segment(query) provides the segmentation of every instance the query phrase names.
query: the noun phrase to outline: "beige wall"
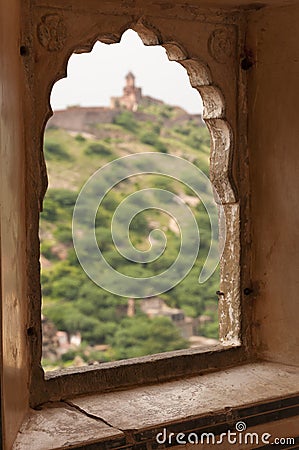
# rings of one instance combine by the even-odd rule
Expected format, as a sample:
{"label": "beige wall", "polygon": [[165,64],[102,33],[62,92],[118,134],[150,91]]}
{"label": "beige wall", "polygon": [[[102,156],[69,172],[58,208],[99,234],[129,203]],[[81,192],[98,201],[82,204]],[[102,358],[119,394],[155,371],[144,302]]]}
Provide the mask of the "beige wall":
{"label": "beige wall", "polygon": [[[298,180],[299,176],[298,150],[299,134],[298,112],[299,96],[299,50],[299,6],[275,9],[266,8],[249,14],[247,45],[254,55],[256,65],[248,71],[248,102],[249,160],[251,180],[251,215],[247,217],[252,229],[251,255],[247,251],[243,267],[251,265],[252,283],[256,294],[244,300],[245,308],[249,302],[253,302],[253,323],[244,319],[246,332],[252,327],[253,344],[259,357],[291,364],[299,364],[298,326],[299,304],[297,299],[299,288],[298,262],[299,222]],[[40,311],[38,268],[38,202],[46,185],[40,153],[42,135],[40,131],[48,112],[46,102],[52,81],[62,76],[69,51],[64,45],[61,53],[49,52],[36,41],[35,61],[26,58],[30,69],[25,91],[23,60],[19,50],[21,44],[20,5],[26,5],[26,0],[0,1],[0,141],[1,259],[1,288],[3,340],[2,345],[2,407],[5,411],[4,424],[5,449],[10,449],[17,431],[27,411],[29,400],[28,389],[29,381],[30,353],[34,358],[34,379],[42,376],[39,368],[41,343],[38,323]],[[203,24],[187,18],[178,22],[178,14],[175,10],[168,22],[163,18],[164,12],[158,11],[152,21],[157,29],[163,29],[165,40],[182,42],[190,58],[203,58],[213,70],[213,82],[225,93],[226,117],[238,136],[237,118],[242,115],[236,111],[237,56],[230,63],[217,64],[204,46],[204,55],[200,55],[198,41],[207,42],[211,32],[220,19],[216,13],[213,24],[205,20]],[[75,36],[79,36],[78,43],[92,42],[96,36],[93,26],[96,15],[92,14],[82,24],[71,8],[67,44],[71,50]],[[103,35],[126,28],[133,16],[124,10],[124,15],[114,16],[104,15],[102,29]],[[31,87],[37,116],[26,113],[23,107]],[[245,158],[237,144],[236,153],[241,161],[235,177],[241,179],[245,170]],[[34,20],[38,23],[47,8],[36,8]],[[239,186],[243,200],[248,187],[246,178]],[[230,25],[231,34],[238,36],[235,52],[239,50],[239,36],[234,25]],[[37,34],[28,32],[29,51]],[[62,4],[57,0],[42,0],[44,4]],[[26,179],[27,193],[25,197],[25,161],[27,166]],[[101,7],[110,9],[109,2],[102,2]],[[46,390],[43,383],[36,391]],[[90,1],[98,9],[99,1]],[[239,97],[244,85],[239,83]],[[25,205],[28,212],[25,227]],[[31,336],[26,338],[28,326]],[[245,207],[241,203],[243,218]],[[244,228],[240,228],[244,240]],[[222,17],[223,23],[230,18]],[[144,9],[151,8],[147,2]],[[23,142],[26,134],[27,145]],[[37,72],[41,77],[34,77]],[[70,389],[75,389],[71,382]]]}
{"label": "beige wall", "polygon": [[19,12],[20,1],[16,0],[10,0],[9,6],[6,1],[2,0],[0,4],[0,91],[0,144],[1,160],[0,169],[1,229],[1,288],[3,337],[2,348],[2,361],[3,369],[1,382],[2,398],[2,407],[5,412],[3,420],[3,426],[5,449],[11,448],[12,443],[19,427],[27,411],[28,399],[28,355],[26,349],[26,326],[27,314],[24,309],[27,302],[25,282],[25,239],[24,212],[25,204],[23,171],[24,157],[22,121],[22,82],[21,75],[22,63],[19,50],[20,41]]}
{"label": "beige wall", "polygon": [[249,146],[252,194],[251,200],[252,222],[252,245],[253,255],[252,266],[253,280],[258,290],[254,307],[254,325],[253,336],[260,355],[267,359],[299,365],[299,339],[298,330],[299,304],[298,300],[299,290],[299,162],[299,45],[299,30],[298,26],[299,6],[272,10],[266,9],[252,14],[250,20],[248,45],[253,52],[256,63],[249,73],[248,105],[249,109]]}

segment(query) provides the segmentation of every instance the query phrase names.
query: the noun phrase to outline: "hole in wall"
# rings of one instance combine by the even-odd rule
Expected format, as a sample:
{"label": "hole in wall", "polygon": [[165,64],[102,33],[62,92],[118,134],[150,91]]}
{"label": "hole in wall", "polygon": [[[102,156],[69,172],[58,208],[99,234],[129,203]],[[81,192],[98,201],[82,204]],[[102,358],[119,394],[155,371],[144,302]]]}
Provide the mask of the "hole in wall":
{"label": "hole in wall", "polygon": [[27,47],[23,45],[21,46],[20,47],[20,55],[23,56],[27,56],[29,53],[29,51]]}
{"label": "hole in wall", "polygon": [[[47,124],[44,140],[44,147],[50,186],[45,197],[40,229],[43,303],[43,365],[46,370],[77,365],[98,364],[102,362],[215,343],[218,336],[218,316],[216,291],[219,287],[219,270],[215,272],[203,285],[198,283],[199,273],[209,250],[210,228],[207,213],[202,203],[187,184],[163,174],[134,175],[109,191],[99,209],[95,223],[97,241],[104,256],[113,268],[127,276],[140,278],[153,277],[169,268],[178,256],[181,246],[179,217],[172,217],[167,210],[168,197],[162,199],[160,191],[169,191],[176,195],[174,202],[182,202],[195,218],[200,234],[199,252],[186,277],[175,286],[142,299],[126,295],[117,295],[96,285],[85,273],[79,263],[72,239],[72,217],[75,204],[82,186],[95,171],[116,159],[130,155],[142,155],[149,152],[159,155],[178,157],[201,169],[208,177],[209,169],[210,137],[201,115],[202,105],[198,92],[191,87],[185,68],[168,60],[162,47],[145,47],[136,33],[129,29],[123,36],[120,44],[109,45],[97,43],[90,54],[72,56],[68,65],[68,78],[60,81],[53,88],[51,102],[54,114]],[[167,245],[160,258],[149,262],[127,260],[115,249],[111,237],[111,221],[117,206],[130,194],[148,188],[161,190],[150,194],[159,210],[149,207],[132,218],[129,235],[133,245],[140,252],[146,252],[163,237],[156,233],[151,241],[149,237],[155,229],[159,228],[167,239]],[[126,229],[120,219],[118,227],[121,236],[126,236]],[[139,196],[128,208],[139,202],[141,206],[147,200]],[[83,221],[77,232],[87,234]],[[184,247],[192,253],[194,245],[192,241]],[[112,174],[107,172],[105,181]],[[190,255],[186,255],[186,265]]]}

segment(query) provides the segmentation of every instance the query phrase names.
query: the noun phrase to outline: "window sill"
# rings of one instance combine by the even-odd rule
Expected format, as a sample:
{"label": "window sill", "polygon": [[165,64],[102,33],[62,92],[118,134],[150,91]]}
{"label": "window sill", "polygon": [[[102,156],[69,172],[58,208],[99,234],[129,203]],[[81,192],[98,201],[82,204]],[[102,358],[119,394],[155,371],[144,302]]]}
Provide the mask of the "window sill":
{"label": "window sill", "polygon": [[32,392],[31,405],[34,409],[37,405],[77,396],[88,395],[127,389],[139,386],[154,384],[200,375],[213,371],[218,371],[233,366],[237,366],[248,361],[248,357],[241,346],[229,346],[217,345],[206,347],[181,350],[102,364],[98,366],[87,366],[76,368],[70,368],[46,373],[45,377],[39,385],[36,382]]}
{"label": "window sill", "polygon": [[299,368],[266,362],[256,362],[215,372],[174,381],[144,386],[116,392],[110,392],[66,399],[60,402],[44,404],[39,410],[31,410],[17,437],[13,450],[48,450],[72,448],[81,448],[93,450],[126,447],[140,449],[156,447],[155,435],[167,426],[171,432],[181,432],[212,429],[217,433],[224,424],[233,424],[239,420],[244,420],[248,425],[252,426],[294,416],[299,414],[298,402]]}

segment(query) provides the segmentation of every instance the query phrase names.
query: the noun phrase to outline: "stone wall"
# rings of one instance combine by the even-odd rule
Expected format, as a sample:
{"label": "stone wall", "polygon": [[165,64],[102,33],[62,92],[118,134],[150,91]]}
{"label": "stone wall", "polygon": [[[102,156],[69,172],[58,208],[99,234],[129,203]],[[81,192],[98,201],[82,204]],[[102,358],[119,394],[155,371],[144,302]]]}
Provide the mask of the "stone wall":
{"label": "stone wall", "polygon": [[255,56],[255,65],[249,73],[249,86],[248,97],[250,102],[248,128],[250,154],[251,186],[251,196],[252,250],[253,254],[252,275],[255,290],[254,313],[254,340],[259,356],[270,360],[299,365],[298,307],[299,277],[299,265],[298,261],[299,247],[299,162],[298,153],[299,131],[298,113],[299,95],[298,83],[299,75],[299,50],[298,46],[299,32],[298,26],[299,4],[288,8],[262,10],[251,14],[249,25],[248,44]]}
{"label": "stone wall", "polygon": [[[113,123],[114,118],[124,110],[122,109],[113,109],[102,107],[86,107],[74,106],[63,110],[55,111],[53,115],[49,120],[47,124],[49,128],[54,127],[61,128],[72,131],[83,132],[89,132],[94,131],[93,126],[99,123]],[[163,119],[163,127],[173,126],[174,123],[178,124],[186,122],[191,119],[200,126],[205,126],[201,114],[191,115],[182,109],[176,107],[179,113],[175,119]],[[150,121],[157,122],[157,117],[156,116],[139,111],[137,111],[132,113],[137,121]],[[163,102],[149,97],[144,97],[142,103],[146,106],[153,104],[163,104]]]}
{"label": "stone wall", "polygon": [[108,108],[94,107],[83,107],[76,106],[67,108],[66,110],[55,111],[54,115],[49,119],[47,126],[50,127],[55,127],[62,128],[74,131],[83,131],[87,132],[90,131],[90,125],[93,125],[97,123],[111,123],[115,117],[119,112],[117,109],[113,110]]}

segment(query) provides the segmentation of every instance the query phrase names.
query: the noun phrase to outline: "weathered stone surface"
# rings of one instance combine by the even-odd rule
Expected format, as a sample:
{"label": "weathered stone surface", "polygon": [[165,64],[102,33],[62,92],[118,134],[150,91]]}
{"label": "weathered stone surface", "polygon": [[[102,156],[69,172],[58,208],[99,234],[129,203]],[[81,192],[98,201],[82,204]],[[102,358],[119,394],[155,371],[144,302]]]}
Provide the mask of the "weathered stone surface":
{"label": "weathered stone surface", "polygon": [[192,417],[198,417],[202,415],[240,406],[296,393],[299,385],[299,368],[282,366],[277,364],[263,363],[256,363],[225,370],[220,372],[208,374],[201,377],[193,377],[188,379],[112,393],[74,398],[68,401],[87,413],[105,420],[114,427],[124,430],[150,428],[177,421],[182,421]]}
{"label": "weathered stone surface", "polygon": [[[136,448],[142,443],[146,449],[157,448],[156,435],[164,428],[168,434],[183,432],[187,434],[193,432],[199,435],[207,429],[219,436],[219,429],[225,421],[233,432],[236,428],[236,422],[242,420],[249,432],[262,434],[268,432],[274,437],[295,437],[298,429],[297,417],[292,417],[288,420],[277,420],[296,413],[296,396],[292,397],[299,382],[299,369],[291,366],[286,366],[270,363],[250,364],[203,376],[151,386],[145,386],[125,391],[76,398],[63,402],[44,405],[43,409],[30,412],[17,437],[13,450],[55,450],[94,444],[93,449],[121,448],[132,445]],[[274,412],[276,422],[259,424],[256,419],[269,413],[272,418]],[[283,396],[289,396],[288,400],[284,402]],[[244,446],[239,448],[256,448]]]}
{"label": "weathered stone surface", "polygon": [[[234,441],[234,435],[230,441],[235,443],[229,445],[227,438],[223,438],[223,442],[216,445],[210,439],[210,443],[206,440],[204,444],[200,444],[200,450],[212,450],[216,448],[220,450],[226,450],[229,448],[240,450],[251,450],[260,448],[261,446],[265,446],[267,442],[275,448],[275,439],[280,439],[276,442],[281,442],[281,445],[287,444],[287,442],[291,443],[293,441],[287,441],[286,439],[293,439],[298,445],[298,438],[295,440],[298,433],[299,416],[288,418],[281,420],[277,420],[271,423],[264,425],[257,425],[253,427],[248,427],[242,434],[242,439],[240,443]],[[171,447],[172,450],[194,450],[194,444],[188,444],[184,445],[180,445]],[[232,426],[230,431],[235,432],[235,427]],[[219,437],[217,437],[217,441],[219,441]]]}
{"label": "weathered stone surface", "polygon": [[85,445],[104,440],[121,440],[123,434],[121,431],[111,427],[99,420],[87,417],[86,415],[66,405],[65,407],[51,405],[39,411],[31,411],[27,419],[22,426],[13,447],[13,450],[51,450],[63,448],[68,448],[77,444]]}

